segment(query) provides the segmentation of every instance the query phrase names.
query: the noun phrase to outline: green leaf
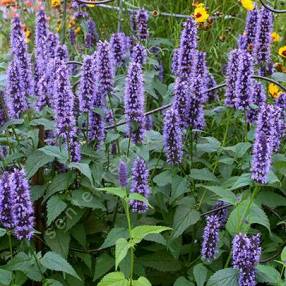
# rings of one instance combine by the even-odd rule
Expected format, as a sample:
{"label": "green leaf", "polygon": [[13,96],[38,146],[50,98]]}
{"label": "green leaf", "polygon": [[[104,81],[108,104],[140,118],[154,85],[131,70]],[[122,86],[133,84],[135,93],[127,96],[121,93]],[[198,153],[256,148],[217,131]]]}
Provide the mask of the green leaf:
{"label": "green leaf", "polygon": [[167,230],[171,230],[171,228],[163,226],[141,225],[143,226],[138,226],[132,229],[131,233],[131,237],[134,243],[138,243],[142,241],[146,235],[160,233]]}
{"label": "green leaf", "polygon": [[207,286],[238,286],[238,275],[239,275],[238,271],[232,268],[225,268],[227,269],[223,269],[216,272],[211,276],[207,283]]}
{"label": "green leaf", "polygon": [[261,204],[267,206],[271,208],[274,208],[282,206],[286,206],[286,198],[276,193],[272,192],[270,192],[267,190],[263,191],[262,189],[258,195],[256,199],[257,204]]}
{"label": "green leaf", "polygon": [[0,129],[0,133],[1,133],[9,127],[12,126],[20,125],[24,123],[24,119],[13,119],[11,120],[10,120],[3,125]]}
{"label": "green leaf", "polygon": [[229,151],[234,156],[232,157],[238,158],[242,158],[247,152],[251,147],[252,145],[248,142],[242,142],[233,146],[225,147],[224,146],[224,150]]}
{"label": "green leaf", "polygon": [[152,285],[149,280],[144,277],[141,277],[137,280],[133,280],[132,283],[133,286],[152,286]]}
{"label": "green leaf", "polygon": [[128,199],[130,201],[135,200],[143,202],[148,205],[148,206],[152,208],[152,207],[149,203],[147,198],[140,194],[136,193],[130,193]]}
{"label": "green leaf", "polygon": [[40,263],[46,268],[55,271],[65,272],[65,273],[69,274],[78,279],[81,280],[80,278],[71,265],[62,257],[58,254],[54,252],[48,252],[40,259]]}
{"label": "green leaf", "polygon": [[221,144],[216,138],[212,137],[204,137],[200,138],[200,141],[204,142],[202,144],[201,142],[196,145],[197,151],[203,153],[210,153],[217,152],[219,149],[221,145]]}
{"label": "green leaf", "polygon": [[282,82],[286,82],[286,77],[285,73],[281,72],[274,72],[271,77],[275,80],[278,81]]}
{"label": "green leaf", "polygon": [[2,237],[7,233],[6,229],[0,228],[0,237]]}
{"label": "green leaf", "polygon": [[167,170],[168,171],[165,171],[157,175],[153,178],[154,183],[155,183],[159,186],[165,186],[172,183],[172,175],[171,171]]}
{"label": "green leaf", "polygon": [[38,118],[40,119],[35,119],[30,122],[31,127],[32,126],[36,126],[40,125],[44,126],[44,129],[47,130],[54,130],[55,128],[55,126],[54,121],[46,119],[47,118]]}
{"label": "green leaf", "polygon": [[128,230],[124,228],[113,228],[108,234],[104,242],[101,246],[100,249],[108,248],[115,245],[117,240],[120,238],[124,238],[127,239],[129,235],[128,234]]}
{"label": "green leaf", "polygon": [[199,221],[200,217],[200,213],[197,211],[188,207],[182,206],[178,206],[175,213],[174,217],[173,228],[173,238],[177,238],[178,237],[189,227]]}
{"label": "green leaf", "polygon": [[281,277],[280,279],[280,274],[276,269],[272,267],[267,265],[262,265],[260,264],[256,266],[257,272],[257,280],[262,283],[266,283],[272,285],[276,285],[282,282]]}
{"label": "green leaf", "polygon": [[174,286],[193,286],[195,285],[184,277],[182,276],[180,277],[175,281]]}
{"label": "green leaf", "polygon": [[284,247],[281,253],[281,260],[285,265],[286,263],[286,247]]}
{"label": "green leaf", "polygon": [[203,187],[208,190],[214,193],[219,196],[222,200],[229,203],[233,205],[235,205],[237,201],[235,194],[229,190],[224,188],[221,186],[208,186],[204,185],[201,187]]}
{"label": "green leaf", "polygon": [[108,193],[116,196],[121,198],[125,198],[126,196],[126,192],[123,188],[119,187],[108,187],[106,188],[97,188],[97,190],[102,191],[104,191]]}
{"label": "green leaf", "polygon": [[64,149],[57,146],[46,146],[41,148],[38,150],[49,156],[51,156],[57,158],[59,161],[64,163],[67,162],[68,158],[68,152]]}
{"label": "green leaf", "polygon": [[62,212],[66,209],[67,205],[59,196],[54,196],[50,198],[47,203],[47,225],[49,226]]}
{"label": "green leaf", "polygon": [[76,206],[94,209],[100,209],[104,211],[105,211],[105,207],[101,201],[100,201],[90,192],[82,190],[77,190],[73,191],[71,195],[72,195],[71,200],[72,204]]}
{"label": "green leaf", "polygon": [[187,178],[185,178],[178,176],[174,176],[172,182],[172,191],[170,201],[171,204],[178,198],[185,193],[189,191],[188,185],[188,181]]}
{"label": "green leaf", "polygon": [[113,272],[108,274],[98,283],[98,285],[96,286],[129,286],[129,282],[125,277],[123,273],[119,272]]}
{"label": "green leaf", "polygon": [[9,286],[12,280],[12,272],[6,270],[0,269],[0,284]]}
{"label": "green leaf", "polygon": [[94,273],[93,281],[95,281],[101,277],[109,271],[114,267],[114,258],[105,253],[103,253],[103,254],[96,258],[95,272]]}
{"label": "green leaf", "polygon": [[202,168],[204,169],[192,169],[191,172],[190,177],[196,180],[203,181],[219,182],[215,175],[206,168]]}
{"label": "green leaf", "polygon": [[38,150],[36,150],[36,151],[30,154],[27,159],[25,166],[26,174],[28,178],[30,178],[42,167],[48,163],[52,162],[54,159],[54,157],[45,154]]}
{"label": "green leaf", "polygon": [[89,165],[86,163],[70,163],[69,166],[69,168],[75,168],[77,169],[90,180],[90,182],[93,186],[93,181],[91,171]]}
{"label": "green leaf", "polygon": [[44,286],[62,286],[64,285],[60,282],[56,280],[52,279],[46,279],[44,282]]}
{"label": "green leaf", "polygon": [[246,174],[242,174],[233,185],[230,189],[231,190],[235,190],[243,187],[248,186],[252,184],[252,182],[251,178],[250,173],[244,173]]}
{"label": "green leaf", "polygon": [[127,254],[129,249],[131,246],[126,239],[122,238],[121,238],[116,241],[115,250],[115,270],[117,270],[118,266],[123,259],[124,259]]}
{"label": "green leaf", "polygon": [[208,270],[204,265],[200,263],[200,264],[195,265],[193,271],[194,276],[196,283],[197,286],[204,286],[207,279],[207,276]]}

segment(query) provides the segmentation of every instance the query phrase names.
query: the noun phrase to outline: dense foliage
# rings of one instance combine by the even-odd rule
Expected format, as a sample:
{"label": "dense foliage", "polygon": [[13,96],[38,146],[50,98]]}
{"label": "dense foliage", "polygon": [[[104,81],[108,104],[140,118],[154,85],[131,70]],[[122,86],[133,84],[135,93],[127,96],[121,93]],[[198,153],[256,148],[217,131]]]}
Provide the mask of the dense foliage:
{"label": "dense foliage", "polygon": [[[181,286],[239,286],[266,285],[286,286],[286,214],[285,147],[286,125],[286,80],[284,62],[286,55],[285,39],[281,37],[283,16],[274,13],[266,6],[278,3],[248,0],[201,3],[194,1],[191,16],[184,15],[186,8],[179,4],[165,15],[158,10],[150,11],[142,4],[151,5],[148,0],[138,6],[125,1],[103,7],[72,1],[53,0],[43,4],[38,1],[0,1],[2,33],[9,43],[2,46],[0,85],[0,168],[0,285],[32,285],[61,286],[65,285],[132,286],[168,285]],[[234,22],[239,18],[241,29],[226,27],[230,19]],[[165,19],[166,27],[157,19]],[[107,13],[115,18],[105,19]]]}

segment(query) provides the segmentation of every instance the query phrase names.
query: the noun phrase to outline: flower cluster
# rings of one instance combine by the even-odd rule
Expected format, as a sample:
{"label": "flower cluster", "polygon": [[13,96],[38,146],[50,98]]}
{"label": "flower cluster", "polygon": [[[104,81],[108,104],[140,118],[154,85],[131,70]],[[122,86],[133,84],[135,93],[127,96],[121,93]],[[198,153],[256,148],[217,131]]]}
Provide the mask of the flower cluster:
{"label": "flower cluster", "polygon": [[86,48],[90,48],[94,47],[99,39],[99,37],[97,31],[96,24],[92,19],[88,19],[87,24],[87,31],[85,37],[85,44]]}
{"label": "flower cluster", "polygon": [[128,169],[127,165],[124,161],[120,161],[119,163],[118,172],[119,182],[121,187],[127,187],[128,183]]}
{"label": "flower cluster", "polygon": [[110,41],[111,50],[112,54],[113,61],[117,67],[122,65],[126,55],[126,49],[127,51],[126,42],[126,38],[125,34],[120,32],[121,33],[114,33],[111,38]]}
{"label": "flower cluster", "polygon": [[21,240],[24,239],[31,239],[34,232],[33,228],[34,224],[34,213],[30,195],[30,189],[24,170],[15,169],[11,172],[5,171],[2,175],[0,182],[0,222],[5,228],[13,230],[14,233],[17,239]]}
{"label": "flower cluster", "polygon": [[132,61],[140,64],[141,65],[145,64],[147,57],[147,52],[145,48],[145,47],[140,44],[137,44],[132,48],[131,53],[131,59]]}
{"label": "flower cluster", "polygon": [[145,40],[147,39],[149,35],[148,28],[148,12],[143,9],[141,9],[137,11],[136,16],[136,23],[137,37],[141,40]]}

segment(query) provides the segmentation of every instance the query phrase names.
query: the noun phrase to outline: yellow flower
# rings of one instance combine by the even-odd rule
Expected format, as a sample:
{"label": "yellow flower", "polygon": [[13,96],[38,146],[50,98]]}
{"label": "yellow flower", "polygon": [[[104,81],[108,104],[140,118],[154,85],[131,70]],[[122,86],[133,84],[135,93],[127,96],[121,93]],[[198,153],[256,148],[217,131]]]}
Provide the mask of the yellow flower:
{"label": "yellow flower", "polygon": [[51,5],[53,8],[57,8],[60,7],[61,1],[62,0],[51,0]]}
{"label": "yellow flower", "polygon": [[79,34],[81,30],[82,29],[78,26],[74,31],[75,31],[75,34]]}
{"label": "yellow flower", "polygon": [[255,6],[253,1],[251,0],[240,0],[240,1],[242,5],[245,9],[251,11],[249,10],[254,10]]}
{"label": "yellow flower", "polygon": [[278,33],[274,32],[271,34],[272,40],[274,42],[279,42],[281,39],[280,35]]}
{"label": "yellow flower", "polygon": [[31,29],[30,31],[27,27],[24,31],[25,35],[25,39],[26,43],[30,42],[31,33]]}
{"label": "yellow flower", "polygon": [[68,23],[68,28],[71,28],[75,26],[76,24],[75,18],[71,17]]}
{"label": "yellow flower", "polygon": [[279,98],[282,93],[281,89],[275,84],[271,83],[270,83],[268,87],[268,91],[271,96],[276,99]]}
{"label": "yellow flower", "polygon": [[280,56],[286,58],[286,46],[282,46],[279,50],[278,52]]}
{"label": "yellow flower", "polygon": [[199,5],[198,3],[194,11],[194,17],[196,22],[201,23],[205,22],[209,17],[209,15],[207,11],[204,6],[204,4],[200,3]]}

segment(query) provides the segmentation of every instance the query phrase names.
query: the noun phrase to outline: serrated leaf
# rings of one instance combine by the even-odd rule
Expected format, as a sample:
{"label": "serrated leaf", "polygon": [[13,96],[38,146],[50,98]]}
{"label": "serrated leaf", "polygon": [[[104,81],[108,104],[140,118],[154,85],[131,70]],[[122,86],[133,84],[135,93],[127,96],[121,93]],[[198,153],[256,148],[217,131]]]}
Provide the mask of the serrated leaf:
{"label": "serrated leaf", "polygon": [[190,177],[194,179],[194,180],[205,181],[218,182],[218,180],[215,175],[206,168],[202,168],[204,169],[192,169],[191,172]]}
{"label": "serrated leaf", "polygon": [[101,201],[100,201],[90,192],[82,190],[76,190],[72,192],[72,194],[71,201],[73,205],[80,207],[90,208],[95,209],[100,209],[104,211],[105,211],[105,207]]}
{"label": "serrated leaf", "polygon": [[52,279],[46,279],[44,282],[44,286],[62,286],[64,285],[60,282],[56,280]]}
{"label": "serrated leaf", "polygon": [[42,167],[48,163],[52,162],[54,159],[54,157],[43,153],[38,150],[36,150],[36,151],[29,155],[26,162],[25,167],[27,177],[30,178]]}
{"label": "serrated leaf", "polygon": [[9,286],[12,280],[12,272],[6,270],[0,269],[0,284],[2,285]]}
{"label": "serrated leaf", "polygon": [[101,246],[100,249],[108,248],[109,247],[114,246],[116,242],[119,238],[123,238],[127,239],[129,235],[128,234],[128,230],[124,228],[113,228],[108,234],[104,242]]}
{"label": "serrated leaf", "polygon": [[252,182],[251,178],[250,173],[244,173],[246,174],[242,174],[236,181],[230,189],[231,190],[235,190],[243,187],[248,186],[252,184]]}
{"label": "serrated leaf", "polygon": [[160,233],[167,230],[171,230],[171,228],[163,226],[141,225],[143,226],[138,226],[132,229],[131,234],[132,241],[135,243],[138,243],[142,241],[146,235]]}
{"label": "serrated leaf", "polygon": [[47,203],[47,225],[49,226],[62,212],[66,209],[67,205],[61,198],[57,196],[54,196],[50,198]]}
{"label": "serrated leaf", "polygon": [[96,286],[129,286],[129,282],[125,277],[123,273],[119,272],[113,272],[108,274],[98,283],[98,285]]}
{"label": "serrated leaf", "polygon": [[207,286],[238,286],[238,279],[239,275],[238,271],[232,268],[225,268],[227,269],[223,269],[216,272],[211,276],[207,283]]}
{"label": "serrated leaf", "polygon": [[262,283],[266,283],[272,285],[276,285],[283,281],[281,279],[280,277],[280,274],[276,269],[272,267],[267,265],[262,265],[260,264],[256,266],[257,272],[257,280]]}
{"label": "serrated leaf", "polygon": [[57,146],[46,146],[41,148],[38,150],[45,154],[49,156],[57,158],[59,161],[64,163],[67,162],[68,158],[68,152],[64,149]]}
{"label": "serrated leaf", "polygon": [[78,279],[81,280],[80,278],[71,265],[62,257],[58,254],[54,252],[48,252],[40,259],[40,263],[46,268],[55,271],[65,272],[65,273],[69,274]]}
{"label": "serrated leaf", "polygon": [[173,228],[173,238],[177,238],[178,237],[189,227],[199,221],[200,217],[200,213],[197,211],[184,206],[178,206],[175,213],[174,217]]}
{"label": "serrated leaf", "polygon": [[235,158],[242,158],[247,152],[251,147],[252,145],[248,142],[241,142],[233,146],[224,147],[224,150],[228,151],[232,151],[230,152],[233,153],[233,154]]}
{"label": "serrated leaf", "polygon": [[172,173],[168,170],[166,171],[165,171],[157,175],[153,178],[154,183],[155,183],[159,186],[165,186],[172,183]]}
{"label": "serrated leaf", "polygon": [[54,121],[46,119],[47,118],[38,118],[40,119],[35,119],[30,122],[31,127],[32,126],[36,126],[40,125],[44,126],[45,130],[54,130],[55,126]]}
{"label": "serrated leaf", "polygon": [[93,185],[93,181],[91,171],[89,165],[86,163],[70,163],[69,166],[69,168],[74,168],[78,169],[81,173],[87,177],[92,185]]}
{"label": "serrated leaf", "polygon": [[195,285],[184,277],[180,276],[182,277],[180,277],[175,281],[174,286],[193,286]]}
{"label": "serrated leaf", "polygon": [[115,270],[117,270],[118,266],[123,259],[124,259],[127,254],[129,249],[131,246],[126,239],[122,238],[121,238],[116,241],[115,250]]}
{"label": "serrated leaf", "polygon": [[97,188],[97,190],[106,192],[110,194],[114,195],[121,198],[125,198],[126,196],[126,191],[123,189],[119,187],[109,187],[105,188]]}
{"label": "serrated leaf", "polygon": [[260,204],[267,206],[271,208],[274,208],[282,206],[286,206],[286,198],[276,193],[267,191],[265,190],[266,191],[261,190],[256,199],[256,201],[259,205]]}
{"label": "serrated leaf", "polygon": [[6,229],[0,228],[0,237],[2,237],[7,233]]}
{"label": "serrated leaf", "polygon": [[95,272],[94,273],[93,281],[95,281],[101,277],[109,271],[114,267],[114,258],[105,253],[103,253],[103,254],[96,258]]}
{"label": "serrated leaf", "polygon": [[195,265],[193,271],[194,276],[196,283],[197,286],[204,286],[207,279],[207,276],[208,270],[204,265],[200,263],[200,264]]}
{"label": "serrated leaf", "polygon": [[234,193],[227,189],[222,187],[223,186],[208,186],[204,185],[201,187],[203,187],[208,190],[214,193],[219,196],[222,200],[231,204],[235,205],[237,201],[236,197]]}
{"label": "serrated leaf", "polygon": [[133,286],[152,286],[152,285],[148,279],[144,277],[141,277],[137,280],[133,280],[132,283]]}
{"label": "serrated leaf", "polygon": [[198,143],[196,146],[198,152],[206,153],[210,153],[217,152],[219,149],[221,145],[221,144],[216,138],[212,137],[202,137],[200,140],[204,143]]}
{"label": "serrated leaf", "polygon": [[285,265],[286,263],[286,247],[284,247],[281,253],[281,260]]}

